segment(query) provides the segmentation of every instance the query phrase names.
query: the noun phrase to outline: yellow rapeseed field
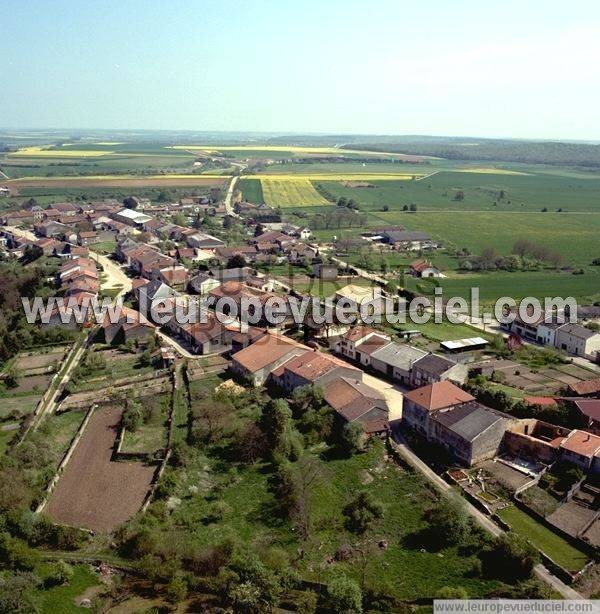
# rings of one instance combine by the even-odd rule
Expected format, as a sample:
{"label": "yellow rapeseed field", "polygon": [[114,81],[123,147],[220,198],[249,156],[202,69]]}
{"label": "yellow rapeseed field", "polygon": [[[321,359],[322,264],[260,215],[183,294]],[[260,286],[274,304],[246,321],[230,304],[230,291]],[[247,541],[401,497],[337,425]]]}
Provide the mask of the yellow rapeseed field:
{"label": "yellow rapeseed field", "polygon": [[263,192],[263,196],[266,204],[273,206],[289,207],[294,206],[325,206],[331,204],[318,193],[309,179],[296,176],[262,176],[260,179]]}
{"label": "yellow rapeseed field", "polygon": [[517,175],[526,176],[530,173],[521,172],[507,169],[493,168],[466,168],[464,169],[448,169],[454,172],[469,173],[494,174],[511,175]]}
{"label": "yellow rapeseed field", "polygon": [[97,157],[109,155],[114,153],[113,151],[99,150],[76,150],[50,149],[37,146],[33,146],[29,147],[21,148],[14,153],[8,154],[12,157],[54,157],[58,158],[75,157]]}

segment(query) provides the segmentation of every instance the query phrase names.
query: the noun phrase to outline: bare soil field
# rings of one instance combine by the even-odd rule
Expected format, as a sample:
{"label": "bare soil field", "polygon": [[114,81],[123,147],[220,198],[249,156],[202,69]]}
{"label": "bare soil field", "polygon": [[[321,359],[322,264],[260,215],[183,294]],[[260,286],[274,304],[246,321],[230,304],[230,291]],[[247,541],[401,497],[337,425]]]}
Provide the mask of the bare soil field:
{"label": "bare soil field", "polygon": [[60,349],[62,350],[45,353],[29,355],[19,355],[15,361],[15,366],[20,370],[25,371],[43,368],[58,363],[64,355],[64,349]]}
{"label": "bare soil field", "polygon": [[43,393],[48,386],[52,378],[52,375],[33,375],[31,376],[24,377],[19,380],[19,385],[15,388],[11,389],[11,393],[16,393],[30,392],[36,390],[36,389]]}
{"label": "bare soil field", "polygon": [[83,527],[97,531],[110,532],[129,519],[139,510],[148,491],[156,468],[137,462],[112,462],[111,457],[119,423],[123,411],[121,407],[104,407],[96,410],[89,422],[86,429],[50,499],[47,510],[52,519],[56,522],[72,526]]}

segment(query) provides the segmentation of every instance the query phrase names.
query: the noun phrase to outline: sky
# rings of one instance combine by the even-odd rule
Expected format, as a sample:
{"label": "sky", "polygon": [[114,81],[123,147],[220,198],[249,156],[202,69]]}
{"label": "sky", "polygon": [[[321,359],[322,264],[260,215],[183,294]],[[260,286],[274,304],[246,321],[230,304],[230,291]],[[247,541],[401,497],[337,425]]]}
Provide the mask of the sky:
{"label": "sky", "polygon": [[2,0],[0,26],[0,126],[9,128],[144,129],[440,135],[600,140],[600,3],[595,0],[464,1],[344,0],[128,0],[89,2],[75,0]]}

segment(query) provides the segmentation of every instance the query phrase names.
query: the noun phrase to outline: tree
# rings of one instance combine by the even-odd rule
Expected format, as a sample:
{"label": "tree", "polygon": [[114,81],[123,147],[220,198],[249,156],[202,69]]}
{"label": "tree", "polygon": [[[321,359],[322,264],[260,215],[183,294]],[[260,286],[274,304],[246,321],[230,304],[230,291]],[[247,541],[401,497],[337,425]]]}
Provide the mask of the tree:
{"label": "tree", "polygon": [[342,207],[346,207],[348,202],[348,200],[344,197],[340,197],[337,202],[337,206]]}
{"label": "tree", "polygon": [[291,427],[291,422],[292,414],[288,403],[282,399],[271,399],[264,407],[261,415],[260,426],[265,434],[270,447],[273,452],[281,451],[284,447],[286,436]]}
{"label": "tree", "polygon": [[371,493],[367,491],[359,491],[343,509],[343,513],[345,518],[345,526],[349,531],[360,534],[365,533],[375,520],[380,519],[383,515],[383,507],[381,503],[375,499]]}
{"label": "tree", "polygon": [[362,594],[359,586],[355,581],[343,575],[340,575],[330,581],[327,590],[331,610],[341,614],[361,614],[363,610],[362,607]]}
{"label": "tree", "polygon": [[33,574],[18,572],[16,573],[5,573],[0,580],[0,613],[31,614],[39,612],[32,595],[35,589],[40,583],[39,578]]}
{"label": "tree", "polygon": [[235,254],[228,259],[226,267],[227,269],[238,268],[244,268],[247,264],[245,258],[240,254]]}
{"label": "tree", "polygon": [[464,509],[461,501],[454,497],[446,499],[443,499],[425,515],[430,526],[429,530],[437,545],[441,547],[451,545],[460,544],[465,540],[470,528],[469,518]]}
{"label": "tree", "polygon": [[143,423],[143,414],[141,406],[137,401],[131,401],[122,416],[122,424],[125,429],[131,432],[137,431]]}
{"label": "tree", "polygon": [[73,575],[73,570],[71,566],[63,560],[60,560],[55,563],[51,564],[48,573],[44,579],[44,583],[47,588],[54,586],[61,586],[69,583]]}
{"label": "tree", "polygon": [[412,203],[409,208],[410,212],[416,212],[417,210],[417,205],[413,203]]}
{"label": "tree", "polygon": [[528,580],[531,576],[534,568],[539,561],[539,553],[531,544],[521,537],[511,532],[498,537],[494,542],[491,550],[485,553],[485,562],[489,572],[493,575],[502,577],[508,581]]}
{"label": "tree", "polygon": [[454,198],[455,201],[463,201],[465,197],[464,191],[460,190],[455,193]]}
{"label": "tree", "polygon": [[349,456],[361,451],[364,449],[365,441],[365,434],[362,425],[358,422],[350,422],[345,424],[341,431],[340,446],[342,452]]}
{"label": "tree", "polygon": [[130,197],[125,198],[123,201],[123,206],[126,208],[131,209],[135,209],[138,207],[139,203],[138,199],[130,196]]}
{"label": "tree", "polygon": [[322,479],[323,475],[322,469],[320,463],[312,456],[307,455],[300,458],[295,467],[295,479],[297,490],[297,517],[299,521],[299,526],[302,537],[306,540],[310,537],[312,520],[312,497],[314,489]]}
{"label": "tree", "polygon": [[316,612],[317,604],[317,596],[315,592],[308,590],[310,591],[305,591],[297,595],[295,600],[296,610],[298,614],[313,614]]}

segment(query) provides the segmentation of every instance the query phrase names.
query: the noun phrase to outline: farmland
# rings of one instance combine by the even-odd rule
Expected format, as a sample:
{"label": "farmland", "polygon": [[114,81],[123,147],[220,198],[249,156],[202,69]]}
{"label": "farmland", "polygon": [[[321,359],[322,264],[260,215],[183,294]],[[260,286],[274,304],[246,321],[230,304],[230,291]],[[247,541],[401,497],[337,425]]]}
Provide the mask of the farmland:
{"label": "farmland", "polygon": [[77,527],[83,527],[100,531],[111,531],[134,515],[139,509],[149,488],[155,469],[137,462],[121,462],[111,461],[112,453],[116,435],[116,430],[121,419],[122,408],[114,407],[101,407],[94,412],[78,445],[49,501],[48,513],[57,522]]}
{"label": "farmland", "polygon": [[288,207],[299,206],[328,205],[328,201],[318,193],[309,179],[293,177],[262,177],[261,182],[262,190],[266,204],[274,206]]}

